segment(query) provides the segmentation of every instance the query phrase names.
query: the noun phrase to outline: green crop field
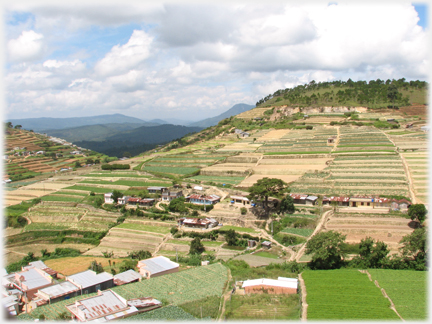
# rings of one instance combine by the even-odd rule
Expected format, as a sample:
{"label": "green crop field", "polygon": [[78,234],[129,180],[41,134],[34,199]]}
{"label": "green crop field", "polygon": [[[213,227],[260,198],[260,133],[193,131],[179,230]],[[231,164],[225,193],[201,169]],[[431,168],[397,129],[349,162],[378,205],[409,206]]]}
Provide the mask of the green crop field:
{"label": "green crop field", "polygon": [[153,172],[167,173],[174,174],[185,175],[190,174],[194,172],[199,171],[199,168],[191,167],[167,167],[149,166],[145,165],[143,169],[144,171]]}
{"label": "green crop field", "polygon": [[256,233],[258,232],[254,230],[254,229],[242,227],[231,226],[229,225],[223,225],[219,230],[219,232],[223,232],[232,229],[238,232]]}
{"label": "green crop field", "polygon": [[295,234],[300,235],[306,237],[310,236],[313,232],[314,231],[313,229],[303,228],[285,228],[285,229],[280,232],[282,232],[291,234]]}
{"label": "green crop field", "polygon": [[158,226],[147,225],[143,224],[131,223],[123,223],[119,225],[115,228],[121,228],[135,230],[158,233],[163,234],[168,234],[170,231],[170,227]]}
{"label": "green crop field", "polygon": [[75,202],[80,202],[82,201],[84,197],[63,196],[61,196],[63,195],[49,195],[41,197],[42,202],[43,201],[58,201]]}
{"label": "green crop field", "polygon": [[132,316],[121,319],[119,320],[122,321],[178,321],[190,321],[197,320],[196,318],[182,309],[176,306],[168,306],[145,312]]}
{"label": "green crop field", "polygon": [[198,181],[211,182],[219,183],[223,183],[235,185],[239,184],[240,182],[244,180],[244,177],[230,177],[214,176],[210,176],[200,175],[198,176],[192,177],[187,179]]}
{"label": "green crop field", "polygon": [[403,319],[410,321],[413,320],[426,320],[428,311],[427,312],[428,302],[427,294],[428,280],[428,271],[396,270],[372,269],[367,271],[371,274],[373,280],[377,280],[380,286],[385,289],[386,292],[395,305],[396,309]]}
{"label": "green crop field", "polygon": [[366,274],[361,273],[357,270],[310,270],[302,272],[302,276],[305,282],[307,295],[306,299],[308,304],[307,315],[307,320],[400,320],[395,312],[390,309],[390,303],[382,294],[379,288],[372,283]]}
{"label": "green crop field", "polygon": [[92,187],[88,186],[84,186],[74,185],[74,186],[63,188],[64,189],[75,190],[90,191],[90,192],[92,191],[96,193],[107,193],[113,190],[106,188]]}

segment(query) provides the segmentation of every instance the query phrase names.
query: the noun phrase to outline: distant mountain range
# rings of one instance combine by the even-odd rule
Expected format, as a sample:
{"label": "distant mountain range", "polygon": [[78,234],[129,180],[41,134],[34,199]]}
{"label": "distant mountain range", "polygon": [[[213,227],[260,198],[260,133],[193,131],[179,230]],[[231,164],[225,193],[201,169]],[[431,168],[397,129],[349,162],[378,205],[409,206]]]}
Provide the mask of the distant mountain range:
{"label": "distant mountain range", "polygon": [[200,121],[188,124],[188,126],[195,126],[205,128],[219,124],[218,123],[218,122],[226,118],[237,115],[245,111],[247,111],[256,107],[253,105],[244,104],[240,103],[242,104],[237,104],[227,111],[217,116],[210,118],[205,119]]}

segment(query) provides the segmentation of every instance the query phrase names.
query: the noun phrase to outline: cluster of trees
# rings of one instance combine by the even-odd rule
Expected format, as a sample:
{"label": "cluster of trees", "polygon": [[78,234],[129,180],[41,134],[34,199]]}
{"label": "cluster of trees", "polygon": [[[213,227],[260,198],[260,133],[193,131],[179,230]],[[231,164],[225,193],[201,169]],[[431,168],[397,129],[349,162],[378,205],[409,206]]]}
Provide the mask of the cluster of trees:
{"label": "cluster of trees", "polygon": [[[354,101],[360,104],[383,104],[390,102],[394,105],[396,101],[402,105],[409,105],[409,97],[403,97],[399,90],[420,89],[425,89],[428,83],[420,80],[407,82],[404,77],[398,80],[381,80],[359,81],[355,82],[350,79],[346,81],[318,82],[312,81],[308,84],[297,86],[293,88],[281,89],[259,100],[256,104],[258,107],[271,99],[278,97],[276,101],[288,100],[290,104],[303,104],[308,106],[320,103],[326,103],[343,104],[349,101]],[[329,89],[329,91],[318,91],[323,89]],[[312,95],[307,95],[312,91]]]}
{"label": "cluster of trees", "polygon": [[119,170],[130,169],[130,165],[128,164],[102,164],[101,167],[102,170]]}
{"label": "cluster of trees", "polygon": [[411,234],[404,237],[401,241],[402,246],[401,251],[402,256],[393,255],[389,256],[390,251],[385,243],[368,237],[362,240],[359,245],[359,255],[349,260],[345,260],[345,254],[343,251],[346,235],[333,231],[322,232],[312,237],[308,242],[306,246],[306,254],[312,254],[312,259],[308,266],[312,269],[337,269],[342,267],[363,268],[405,269],[426,270],[426,260],[427,248],[426,244],[427,234],[427,230],[423,227],[417,229]]}

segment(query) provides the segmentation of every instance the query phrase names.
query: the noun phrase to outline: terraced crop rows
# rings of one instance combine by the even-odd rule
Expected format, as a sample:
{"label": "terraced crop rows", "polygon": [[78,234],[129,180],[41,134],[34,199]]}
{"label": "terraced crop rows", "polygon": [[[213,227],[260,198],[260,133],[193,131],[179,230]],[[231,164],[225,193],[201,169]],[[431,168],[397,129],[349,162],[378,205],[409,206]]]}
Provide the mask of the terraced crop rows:
{"label": "terraced crop rows", "polygon": [[429,180],[428,167],[428,152],[414,152],[412,153],[404,153],[402,154],[408,166],[411,177],[413,183],[414,191],[416,197],[417,203],[428,203],[429,198],[428,195]]}

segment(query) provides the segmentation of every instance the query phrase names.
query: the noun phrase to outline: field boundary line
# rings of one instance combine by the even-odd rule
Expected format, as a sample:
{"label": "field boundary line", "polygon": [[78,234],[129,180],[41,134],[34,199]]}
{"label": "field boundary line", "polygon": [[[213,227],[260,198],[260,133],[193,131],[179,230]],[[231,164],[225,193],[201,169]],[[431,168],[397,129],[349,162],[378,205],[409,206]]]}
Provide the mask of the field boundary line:
{"label": "field boundary line", "polygon": [[[390,303],[391,306],[390,307],[397,315],[404,323],[405,321],[402,316],[398,313],[394,304],[390,297],[388,296],[385,290],[385,289],[380,287],[378,282],[376,279],[374,282],[376,286],[380,289],[384,297],[388,299]],[[369,275],[370,275],[367,271],[365,272]]]}
{"label": "field boundary line", "polygon": [[301,303],[302,307],[301,314],[301,321],[307,321],[307,311],[308,305],[306,301],[307,292],[304,280],[299,272],[298,278],[300,283],[301,291]]}

